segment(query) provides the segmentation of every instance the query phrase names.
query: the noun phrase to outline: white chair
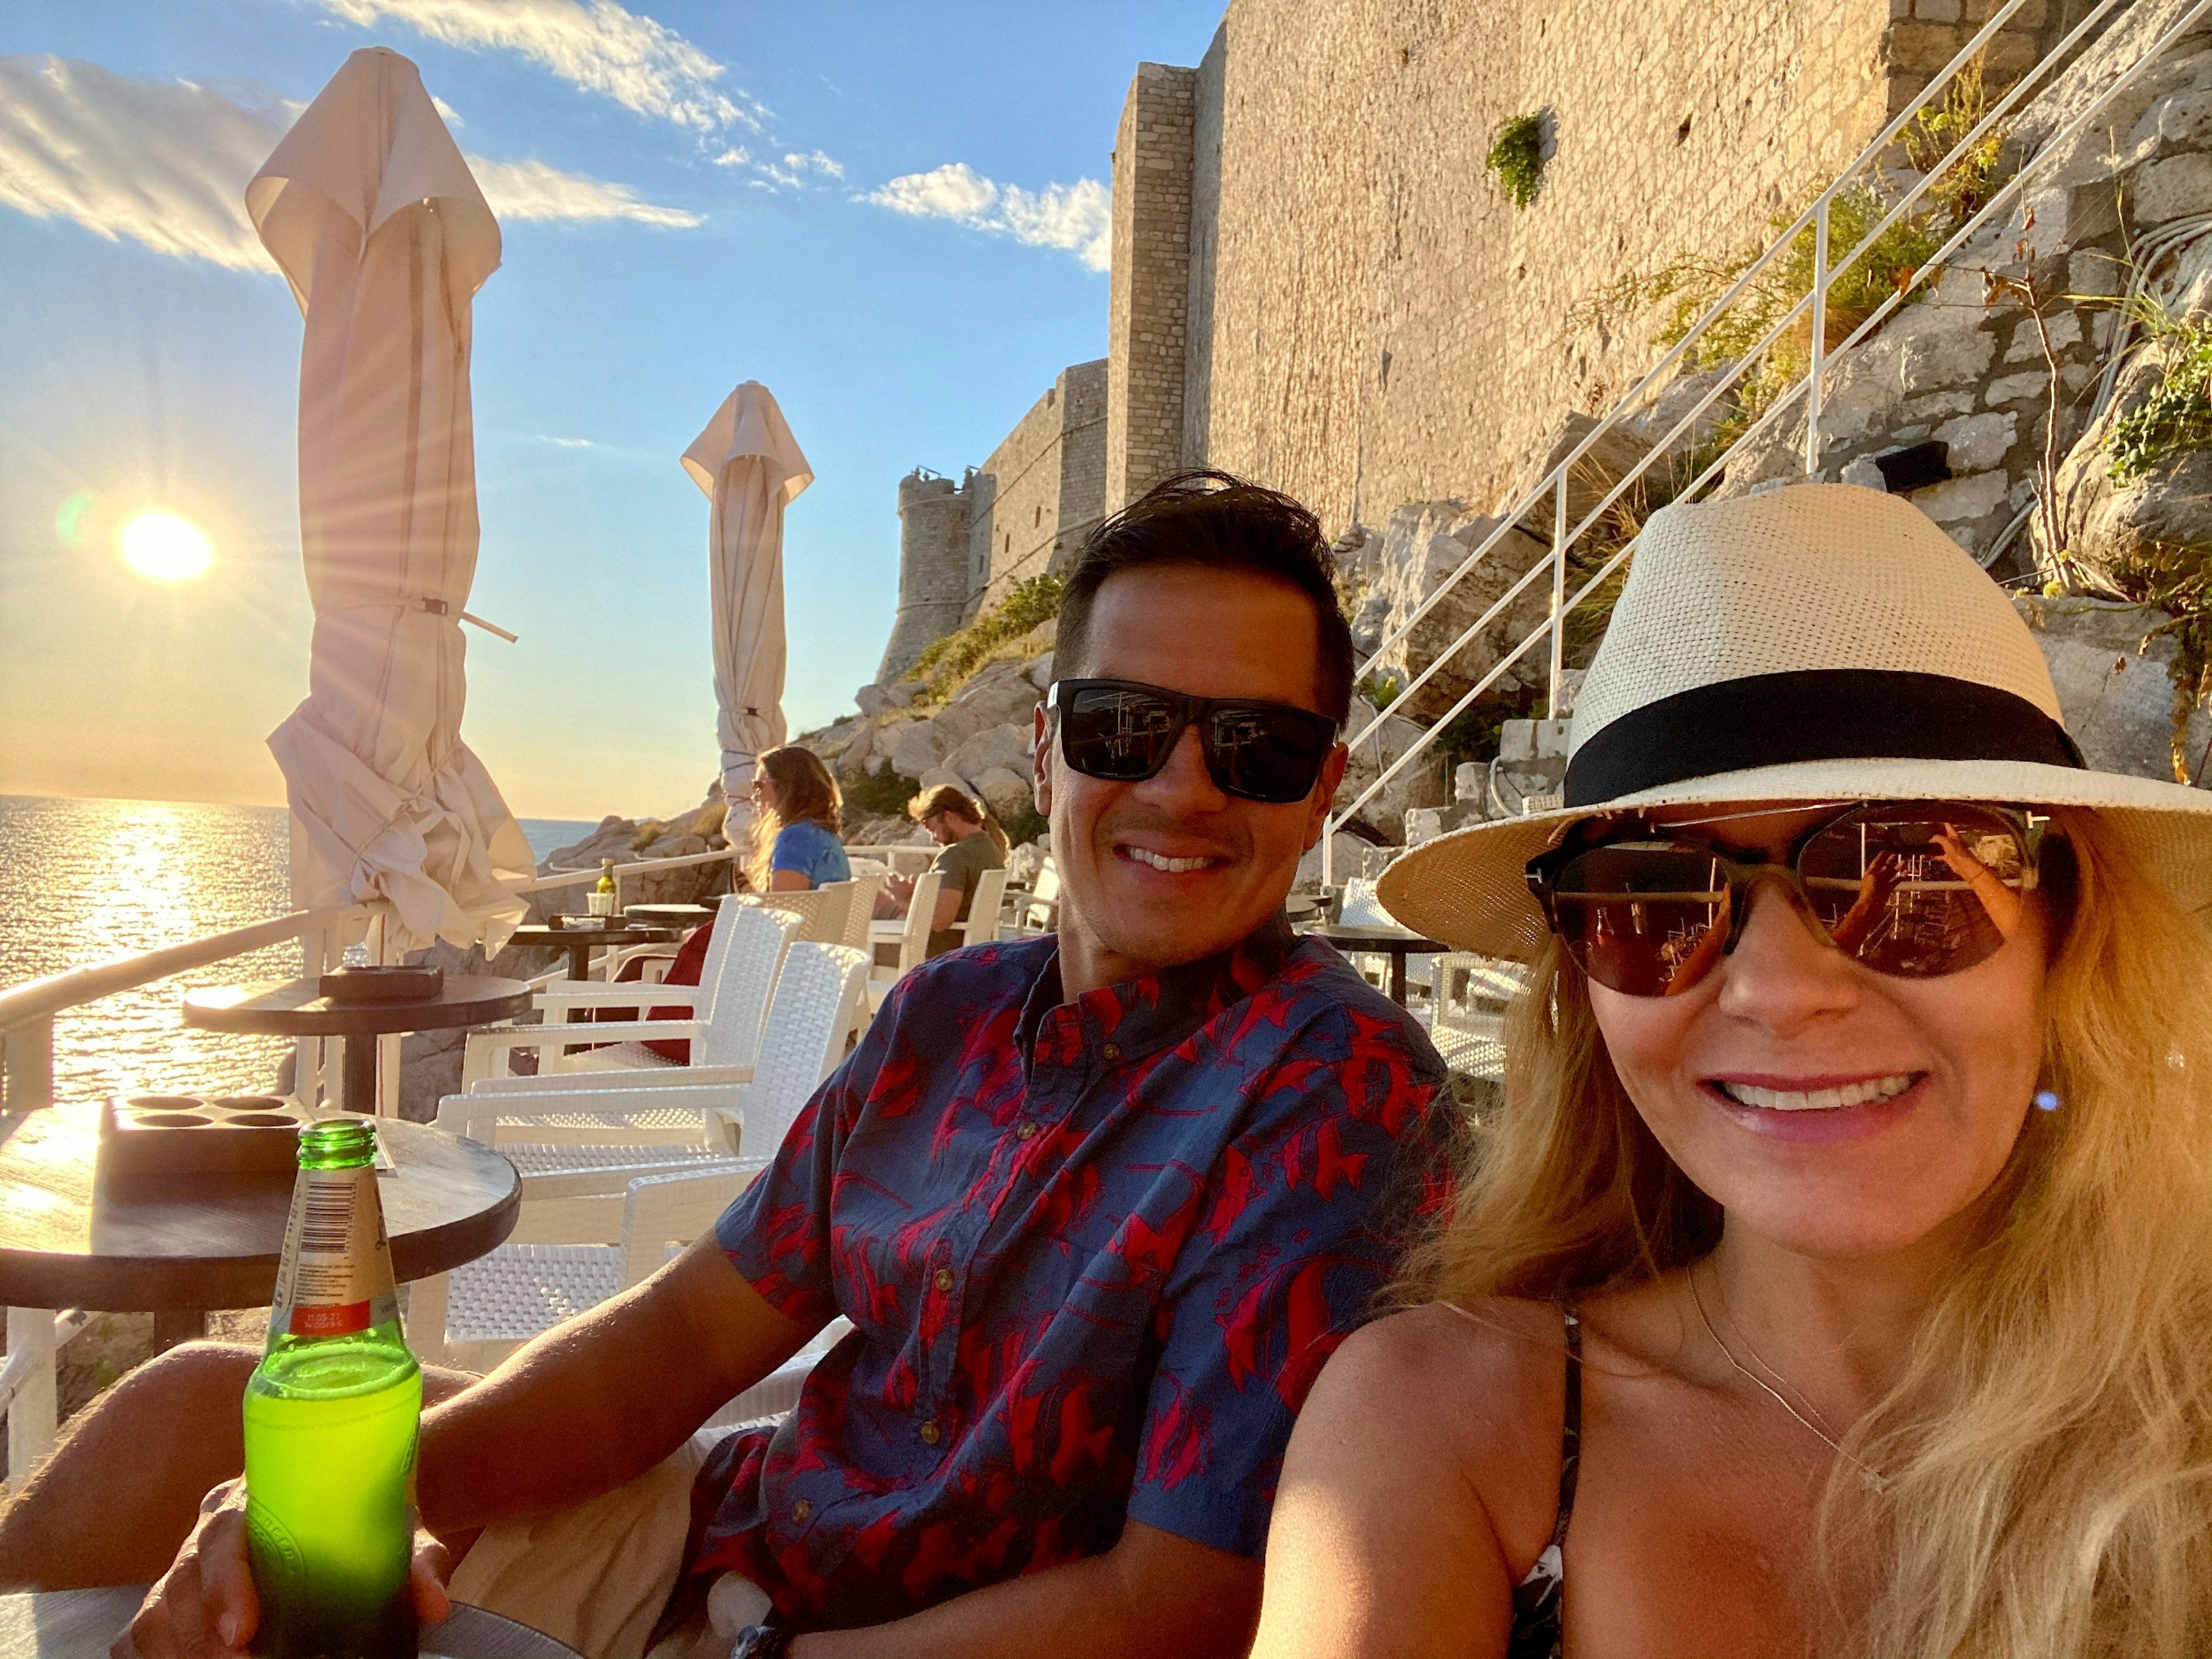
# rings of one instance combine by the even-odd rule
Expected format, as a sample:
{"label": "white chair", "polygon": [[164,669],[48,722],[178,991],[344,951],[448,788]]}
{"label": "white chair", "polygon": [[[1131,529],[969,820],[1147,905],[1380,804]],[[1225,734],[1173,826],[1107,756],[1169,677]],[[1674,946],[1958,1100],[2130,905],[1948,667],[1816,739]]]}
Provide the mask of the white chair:
{"label": "white chair", "polygon": [[898,981],[926,958],[930,930],[943,879],[941,873],[933,869],[916,878],[905,917],[897,922],[874,922],[873,942],[895,951],[895,960],[890,963],[872,963],[867,985],[868,1006],[872,1014]]}
{"label": "white chair", "polygon": [[802,926],[796,938],[799,941],[833,944],[843,942],[854,894],[853,882],[829,884],[815,889],[773,891],[758,896],[757,902],[789,911],[802,917]]}
{"label": "white chair", "polygon": [[773,1157],[799,1110],[842,1058],[865,1007],[865,988],[869,963],[866,953],[848,947],[799,942],[790,947],[768,1015],[759,1058],[750,1080],[740,1085],[733,1105],[709,1108],[706,1115],[708,1141],[730,1152],[738,1151],[742,1139],[747,1168],[763,1167]]}
{"label": "white chair", "polygon": [[1504,1006],[1521,988],[1521,971],[1513,965],[1470,953],[1449,952],[1434,957],[1434,989],[1428,1012],[1428,1027],[1433,1044],[1453,1072],[1502,1082],[1504,1073],[1503,1021]]}
{"label": "white chair", "polygon": [[1060,881],[1053,856],[1048,853],[1043,856],[1037,874],[1028,887],[1008,886],[1006,896],[1013,904],[1011,925],[1015,939],[1024,939],[1056,931]]}
{"label": "white chair", "polygon": [[848,884],[851,889],[842,934],[836,942],[866,951],[870,946],[874,906],[884,880],[882,872],[854,876]]}
{"label": "white chair", "polygon": [[628,1182],[646,1170],[727,1160],[730,1152],[710,1148],[706,1142],[706,1113],[714,1107],[734,1103],[735,1088],[621,1090],[603,1095],[568,1090],[530,1095],[502,1093],[448,1096],[439,1105],[437,1127],[495,1148],[514,1165],[522,1180],[522,1210],[509,1243],[605,1243],[618,1238],[623,1198]]}
{"label": "white chair", "polygon": [[[719,971],[697,987],[592,986],[573,991],[566,983],[544,1002],[547,1023],[532,1026],[492,1026],[471,1032],[466,1041],[463,1082],[470,1090],[488,1085],[532,1092],[559,1079],[580,1078],[586,1087],[621,1086],[609,1079],[632,1078],[647,1084],[737,1082],[748,1076],[760,1042],[762,1021],[786,951],[803,924],[799,915],[733,899],[725,900],[708,954],[722,946]],[[562,1052],[567,1042],[589,1041],[583,1023],[569,1017],[598,1007],[629,1007],[642,1014],[661,1006],[689,1006],[697,1012],[690,1020],[644,1020],[606,1027],[607,1046],[573,1054]],[[690,1064],[680,1064],[645,1047],[646,1042],[670,1038],[687,1039],[692,1045]],[[510,1055],[524,1048],[538,1053],[539,1070],[533,1077],[509,1078]]]}
{"label": "white chair", "polygon": [[665,1264],[672,1251],[706,1231],[751,1179],[754,1170],[726,1159],[673,1174],[645,1169],[625,1182],[619,1244],[508,1243],[447,1273],[417,1281],[410,1289],[406,1334],[417,1356],[427,1361],[483,1373],[542,1332],[642,1281]]}
{"label": "white chair", "polygon": [[[1375,879],[1355,876],[1345,883],[1340,919],[1344,924],[1401,930],[1403,926],[1380,904]],[[1387,989],[1389,957],[1377,952],[1362,952],[1354,948],[1340,947],[1362,976],[1378,989]],[[1431,958],[1414,957],[1407,963],[1407,982],[1429,991],[1433,984]]]}
{"label": "white chair", "polygon": [[1009,874],[1004,867],[981,872],[970,900],[969,917],[960,925],[963,946],[997,941]]}

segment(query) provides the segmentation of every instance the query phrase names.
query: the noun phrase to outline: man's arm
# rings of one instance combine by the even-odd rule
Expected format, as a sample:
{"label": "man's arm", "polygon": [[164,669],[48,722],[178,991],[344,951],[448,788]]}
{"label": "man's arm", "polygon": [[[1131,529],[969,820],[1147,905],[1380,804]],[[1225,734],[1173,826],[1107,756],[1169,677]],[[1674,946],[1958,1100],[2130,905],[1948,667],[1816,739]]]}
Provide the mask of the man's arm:
{"label": "man's arm", "polygon": [[515,1516],[550,1513],[623,1485],[664,1459],[723,1403],[773,1371],[814,1332],[772,1309],[738,1273],[711,1232],[647,1281],[539,1335],[478,1383],[424,1415],[417,1495],[425,1526],[442,1537]]}
{"label": "man's arm", "polygon": [[1131,1520],[1114,1548],[1103,1554],[1018,1577],[963,1595],[901,1620],[869,1628],[807,1635],[791,1644],[792,1659],[1030,1659],[1049,1654],[1055,1659],[1235,1659],[1247,1652],[1257,1625],[1262,1564]]}
{"label": "man's arm", "polygon": [[[658,1462],[726,1401],[766,1376],[799,1347],[812,1330],[777,1313],[739,1274],[711,1233],[645,1283],[540,1335],[484,1378],[424,1414],[417,1494],[425,1527],[456,1543],[492,1521],[552,1511],[621,1486]],[[201,1523],[135,1619],[130,1634],[144,1659],[234,1653],[248,1644],[258,1622],[258,1605],[247,1565],[242,1481],[210,1493]],[[432,1622],[445,1616],[443,1551],[428,1547],[416,1553],[414,1591],[422,1617]]]}

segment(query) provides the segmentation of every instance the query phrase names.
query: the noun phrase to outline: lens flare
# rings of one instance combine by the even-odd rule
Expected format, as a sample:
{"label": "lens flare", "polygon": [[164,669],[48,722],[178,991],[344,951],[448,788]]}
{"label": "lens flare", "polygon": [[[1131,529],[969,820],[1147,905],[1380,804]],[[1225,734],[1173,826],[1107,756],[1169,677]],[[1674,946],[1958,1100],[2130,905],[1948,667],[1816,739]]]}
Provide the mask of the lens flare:
{"label": "lens flare", "polygon": [[202,576],[212,562],[213,547],[205,533],[181,515],[162,511],[150,511],[136,515],[123,526],[118,541],[125,562],[137,574],[156,580],[181,581]]}

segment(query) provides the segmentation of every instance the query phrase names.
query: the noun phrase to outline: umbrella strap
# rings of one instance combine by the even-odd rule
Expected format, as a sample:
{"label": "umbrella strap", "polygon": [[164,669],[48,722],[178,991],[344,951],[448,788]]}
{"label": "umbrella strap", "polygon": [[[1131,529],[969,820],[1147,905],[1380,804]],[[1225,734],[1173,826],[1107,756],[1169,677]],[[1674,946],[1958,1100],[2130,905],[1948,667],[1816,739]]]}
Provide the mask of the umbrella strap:
{"label": "umbrella strap", "polygon": [[[358,602],[355,604],[326,607],[325,615],[348,611],[390,609],[401,610],[418,609],[427,614],[442,617],[452,613],[447,601],[426,596],[411,600],[398,599]],[[464,610],[459,613],[459,621],[471,624],[510,643],[519,642],[519,635]]]}

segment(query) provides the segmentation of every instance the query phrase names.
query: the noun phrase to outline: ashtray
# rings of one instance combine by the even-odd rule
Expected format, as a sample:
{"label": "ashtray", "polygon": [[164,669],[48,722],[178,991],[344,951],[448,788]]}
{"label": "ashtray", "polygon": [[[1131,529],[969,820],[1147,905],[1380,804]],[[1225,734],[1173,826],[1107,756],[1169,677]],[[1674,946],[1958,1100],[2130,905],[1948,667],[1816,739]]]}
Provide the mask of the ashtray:
{"label": "ashtray", "polygon": [[313,1120],[305,1111],[274,1097],[240,1096],[216,1097],[142,1095],[110,1097],[101,1115],[98,1163],[103,1174],[137,1176],[185,1174],[289,1172],[296,1169],[299,1131]]}
{"label": "ashtray", "polygon": [[420,1000],[436,996],[442,988],[443,970],[432,966],[348,966],[321,975],[317,983],[320,996],[338,1004],[383,1003]]}

